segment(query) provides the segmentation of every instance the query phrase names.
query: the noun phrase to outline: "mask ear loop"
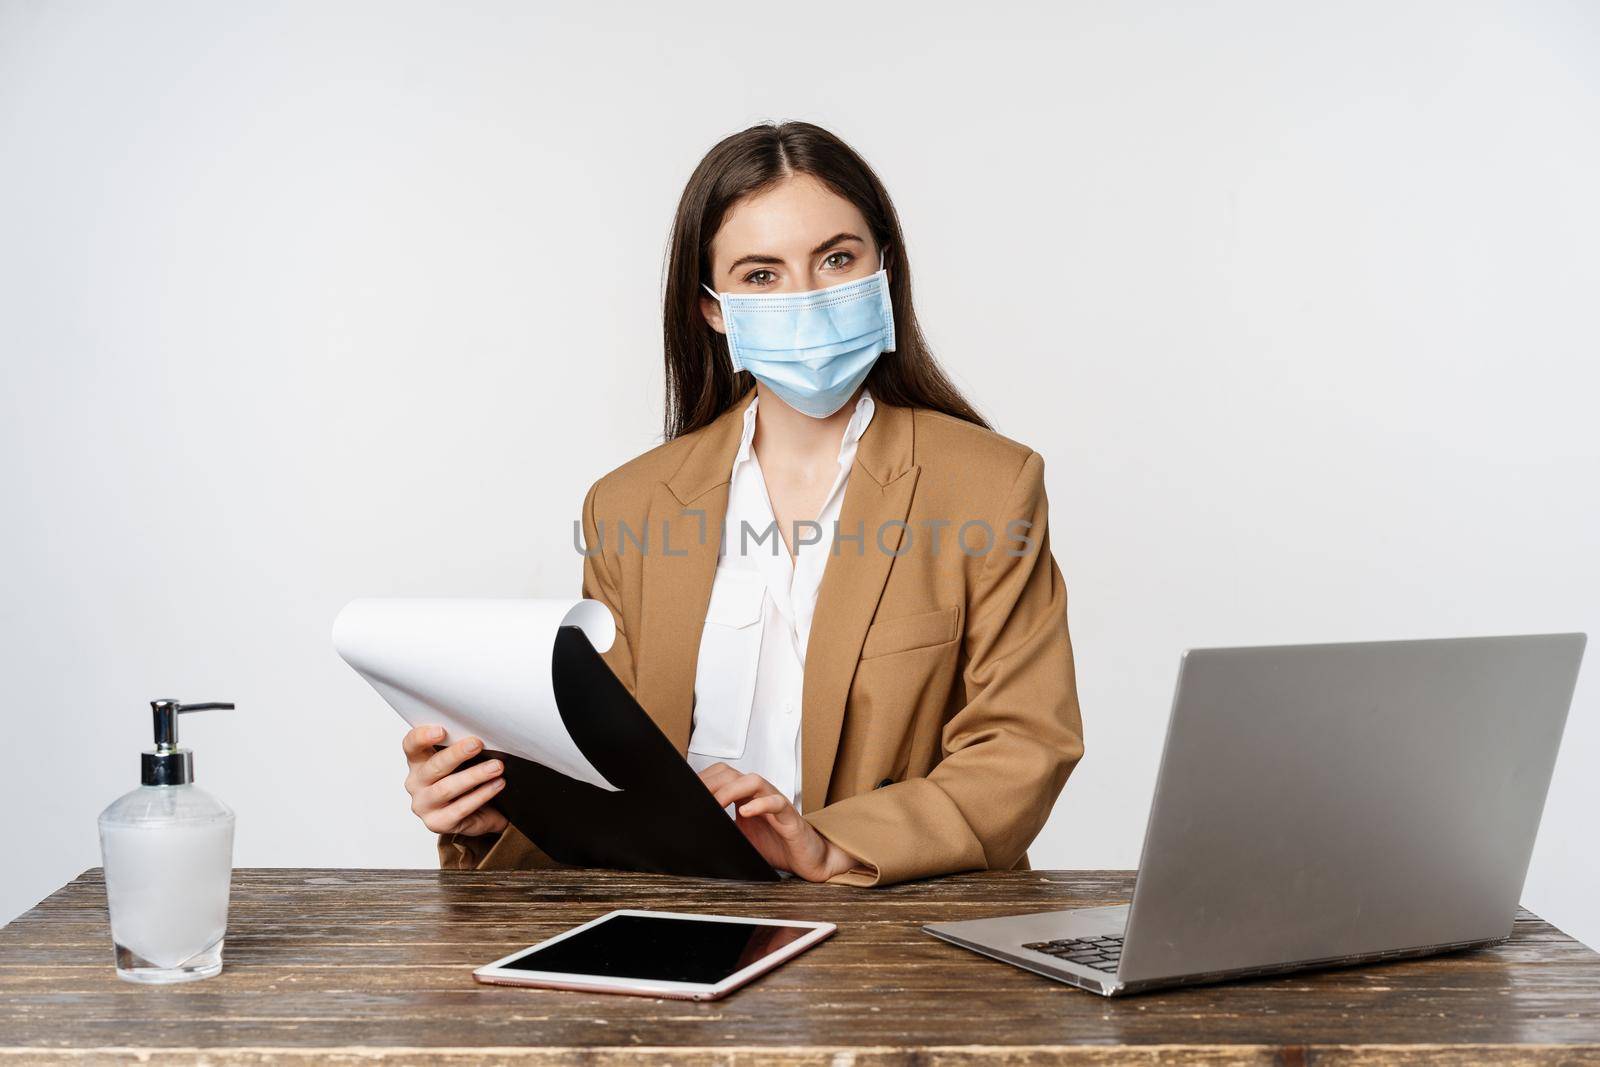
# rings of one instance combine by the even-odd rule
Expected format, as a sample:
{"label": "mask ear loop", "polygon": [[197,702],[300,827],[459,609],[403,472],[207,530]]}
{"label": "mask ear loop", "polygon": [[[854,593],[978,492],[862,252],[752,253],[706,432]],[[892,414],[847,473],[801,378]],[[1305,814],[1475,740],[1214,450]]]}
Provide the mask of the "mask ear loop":
{"label": "mask ear loop", "polygon": [[733,370],[737,373],[743,369],[732,334],[732,319],[728,314],[721,294],[712,289],[704,283],[700,286],[707,291],[718,303],[723,312],[725,333],[724,334],[728,349]]}

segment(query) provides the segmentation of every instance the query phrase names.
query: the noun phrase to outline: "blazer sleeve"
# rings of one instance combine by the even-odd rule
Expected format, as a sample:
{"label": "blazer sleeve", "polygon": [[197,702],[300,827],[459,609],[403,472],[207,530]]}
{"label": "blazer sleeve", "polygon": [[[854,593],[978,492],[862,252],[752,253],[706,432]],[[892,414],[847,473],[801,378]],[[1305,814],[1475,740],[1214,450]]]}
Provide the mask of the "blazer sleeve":
{"label": "blazer sleeve", "polygon": [[941,760],[926,777],[909,779],[834,802],[804,816],[817,830],[862,863],[829,881],[860,886],[881,885],[969,869],[1006,869],[1015,866],[1048,817],[1060,792],[1084,750],[1064,582],[1050,551],[1042,457],[1033,452],[1025,460],[995,525],[995,537],[970,595],[964,635],[963,706],[944,724]]}
{"label": "blazer sleeve", "polygon": [[[582,522],[585,551],[581,592],[583,597],[602,601],[611,612],[616,628],[616,635],[612,647],[601,657],[632,693],[635,687],[633,661],[627,635],[623,628],[616,580],[605,555],[602,533],[595,515],[596,482],[587,492],[583,506]],[[438,844],[441,869],[518,869],[555,866],[556,862],[543,853],[535,844],[512,826],[499,833],[479,835],[440,834]]]}
{"label": "blazer sleeve", "polygon": [[[584,540],[588,550],[584,558],[582,588],[582,596],[603,602],[610,611],[616,627],[615,638],[611,648],[601,656],[617,677],[631,693],[635,692],[636,684],[634,664],[629,637],[624,628],[618,580],[605,550],[604,532],[595,515],[595,500],[599,485],[598,481],[586,494],[583,509]],[[618,532],[612,529],[612,545],[617,543]]]}

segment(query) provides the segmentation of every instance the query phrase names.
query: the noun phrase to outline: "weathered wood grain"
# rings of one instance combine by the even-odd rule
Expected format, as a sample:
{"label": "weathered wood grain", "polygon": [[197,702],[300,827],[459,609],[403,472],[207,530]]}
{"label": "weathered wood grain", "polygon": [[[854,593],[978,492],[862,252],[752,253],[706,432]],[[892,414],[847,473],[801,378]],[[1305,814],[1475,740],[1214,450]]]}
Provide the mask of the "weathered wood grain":
{"label": "weathered wood grain", "polygon": [[[0,1067],[14,1062],[194,1062],[470,1063],[530,1059],[605,1065],[640,1062],[921,1064],[1164,1063],[1178,1059],[1208,1064],[1600,1063],[1600,957],[1531,914],[1521,914],[1513,941],[1492,949],[1380,966],[1296,975],[1107,1001],[950,946],[919,932],[923,922],[1120,902],[1131,890],[1130,872],[994,871],[868,891],[801,883],[747,884],[577,870],[500,872],[237,870],[223,975],[171,988],[143,988],[114,978],[101,873],[91,870],[0,931]],[[617,906],[829,920],[841,926],[836,937],[722,1002],[702,1003],[477,986],[470,969]]]}

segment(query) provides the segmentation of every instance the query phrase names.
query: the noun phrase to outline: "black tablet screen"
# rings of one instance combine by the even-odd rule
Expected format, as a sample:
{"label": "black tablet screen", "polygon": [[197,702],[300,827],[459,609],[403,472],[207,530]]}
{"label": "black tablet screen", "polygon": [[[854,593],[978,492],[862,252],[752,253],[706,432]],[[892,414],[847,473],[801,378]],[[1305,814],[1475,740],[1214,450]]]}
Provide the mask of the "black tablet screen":
{"label": "black tablet screen", "polygon": [[704,984],[714,984],[811,932],[811,927],[765,925],[727,920],[702,921],[656,916],[619,915],[607,919],[582,932],[534,950],[500,966],[504,969]]}

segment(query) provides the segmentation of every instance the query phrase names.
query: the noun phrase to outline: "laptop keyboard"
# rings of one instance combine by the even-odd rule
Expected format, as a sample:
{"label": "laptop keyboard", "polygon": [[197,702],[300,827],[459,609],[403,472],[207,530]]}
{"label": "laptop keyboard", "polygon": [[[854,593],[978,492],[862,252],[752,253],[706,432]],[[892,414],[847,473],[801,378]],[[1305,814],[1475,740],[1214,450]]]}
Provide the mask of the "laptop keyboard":
{"label": "laptop keyboard", "polygon": [[1118,967],[1124,939],[1121,935],[1101,937],[1076,938],[1026,943],[1022,947],[1100,971],[1115,972]]}

